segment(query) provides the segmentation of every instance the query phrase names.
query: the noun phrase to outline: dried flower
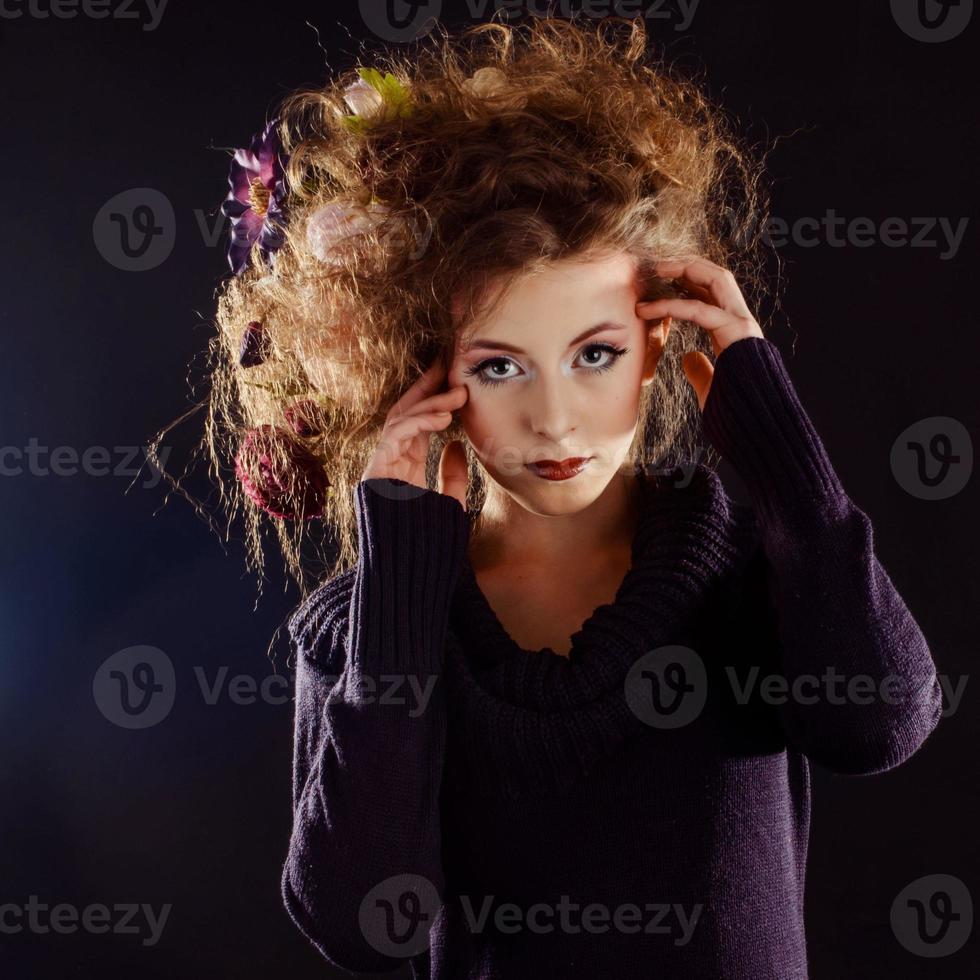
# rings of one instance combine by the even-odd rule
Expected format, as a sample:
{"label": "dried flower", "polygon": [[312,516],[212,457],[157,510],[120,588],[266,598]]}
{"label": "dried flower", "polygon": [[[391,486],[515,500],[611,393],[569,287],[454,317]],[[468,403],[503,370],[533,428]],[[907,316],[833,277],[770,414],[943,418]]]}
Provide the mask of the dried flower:
{"label": "dried flower", "polygon": [[526,94],[515,88],[509,81],[505,73],[496,67],[488,66],[479,69],[469,78],[462,83],[462,87],[471,97],[489,100],[502,107],[506,108],[523,109],[527,103],[527,98]]}
{"label": "dried flower", "polygon": [[248,325],[242,335],[239,356],[239,363],[241,367],[248,368],[258,365],[265,360],[271,349],[271,341],[262,323],[253,320]]}
{"label": "dried flower", "polygon": [[235,472],[246,494],[256,506],[274,517],[291,520],[300,518],[307,520],[323,516],[325,504],[330,491],[330,483],[319,460],[284,428],[268,425],[248,430],[236,457]]}
{"label": "dried flower", "polygon": [[308,437],[320,434],[323,430],[324,422],[322,410],[315,400],[305,399],[288,406],[285,410],[284,415],[292,430],[301,437]]}

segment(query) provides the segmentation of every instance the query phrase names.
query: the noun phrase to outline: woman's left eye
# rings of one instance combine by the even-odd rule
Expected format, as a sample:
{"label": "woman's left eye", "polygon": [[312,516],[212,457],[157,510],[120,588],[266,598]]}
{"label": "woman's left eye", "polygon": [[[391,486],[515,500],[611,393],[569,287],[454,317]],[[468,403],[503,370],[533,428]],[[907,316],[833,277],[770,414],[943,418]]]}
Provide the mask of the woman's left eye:
{"label": "woman's left eye", "polygon": [[[608,343],[594,343],[584,348],[581,356],[585,356],[589,352],[596,352],[608,358],[598,363],[592,361],[588,363],[586,370],[590,373],[599,373],[611,369],[619,358],[629,352],[629,348],[618,348]],[[513,364],[509,357],[497,357],[487,359],[472,367],[466,369],[464,373],[469,376],[474,376],[484,385],[498,385],[510,380],[510,377],[493,379],[487,376],[487,369],[494,366]]]}
{"label": "woman's left eye", "polygon": [[609,359],[596,366],[594,362],[589,365],[596,371],[602,371],[609,370],[616,362],[620,357],[628,352],[629,348],[617,348],[609,344],[593,344],[585,347],[583,353],[589,351],[597,351],[602,354],[610,354]]}

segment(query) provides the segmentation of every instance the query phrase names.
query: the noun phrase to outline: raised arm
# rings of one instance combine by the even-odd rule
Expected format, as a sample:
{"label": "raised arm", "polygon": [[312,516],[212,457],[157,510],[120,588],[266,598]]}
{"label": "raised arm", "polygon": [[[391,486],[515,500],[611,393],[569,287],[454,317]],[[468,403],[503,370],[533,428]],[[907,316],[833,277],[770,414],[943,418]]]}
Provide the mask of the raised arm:
{"label": "raised arm", "polygon": [[430,920],[406,930],[403,913],[431,916],[434,896],[443,892],[439,800],[447,717],[440,675],[449,605],[468,542],[468,518],[457,499],[394,479],[363,479],[354,490],[359,532],[359,560],[355,569],[318,590],[292,617],[289,628],[297,647],[292,835],[281,881],[286,908],[299,929],[329,961],[352,972],[387,972],[401,967],[410,953],[425,947]]}
{"label": "raised arm", "polygon": [[920,628],[875,555],[871,520],[846,495],[816,432],[801,405],[778,350],[767,338],[745,337],[726,347],[718,356],[703,415],[704,430],[716,449],[733,465],[748,490],[761,533],[770,606],[775,616],[782,675],[789,690],[778,710],[788,741],[820,766],[842,774],[874,773],[895,767],[912,755],[937,725],[942,711],[942,696],[930,650]]}

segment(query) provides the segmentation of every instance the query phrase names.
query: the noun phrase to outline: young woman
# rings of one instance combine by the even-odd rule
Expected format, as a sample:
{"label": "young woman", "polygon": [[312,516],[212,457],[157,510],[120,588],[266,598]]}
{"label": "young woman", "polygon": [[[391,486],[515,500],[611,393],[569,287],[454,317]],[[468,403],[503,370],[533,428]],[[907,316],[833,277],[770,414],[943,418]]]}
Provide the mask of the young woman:
{"label": "young woman", "polygon": [[[541,18],[527,28],[486,24],[348,77],[287,97],[276,121],[234,159],[227,213],[233,220],[232,277],[219,302],[221,333],[211,446],[235,445],[238,483],[259,543],[260,520],[270,515],[298,581],[331,546],[338,559],[305,595],[289,624],[297,655],[293,819],[281,889],[291,920],[329,961],[352,972],[388,972],[409,961],[417,978],[805,978],[804,891],[812,762],[838,773],[879,773],[908,759],[938,723],[942,698],[926,640],[874,554],[870,520],[848,497],[742,287],[758,285],[756,243],[744,234],[760,203],[753,166],[698,88],[651,61],[642,20],[587,25]],[[735,504],[706,459],[700,434],[740,475],[748,500]]]}

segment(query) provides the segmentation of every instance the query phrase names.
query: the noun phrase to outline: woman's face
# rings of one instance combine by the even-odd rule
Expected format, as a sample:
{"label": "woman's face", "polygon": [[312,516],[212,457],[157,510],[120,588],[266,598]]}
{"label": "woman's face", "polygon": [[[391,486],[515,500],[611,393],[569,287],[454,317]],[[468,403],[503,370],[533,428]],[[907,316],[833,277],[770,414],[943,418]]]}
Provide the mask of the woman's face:
{"label": "woman's face", "polygon": [[[469,398],[457,414],[473,449],[495,483],[532,513],[555,516],[576,512],[592,503],[607,487],[626,458],[637,427],[642,386],[651,382],[670,325],[638,318],[635,307],[642,290],[633,257],[623,253],[587,260],[578,258],[552,263],[544,273],[520,278],[490,317],[459,330],[447,384],[467,386]],[[544,460],[563,461],[578,456],[589,461],[571,477],[553,480],[530,464]]]}

